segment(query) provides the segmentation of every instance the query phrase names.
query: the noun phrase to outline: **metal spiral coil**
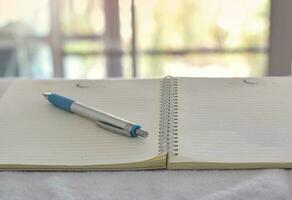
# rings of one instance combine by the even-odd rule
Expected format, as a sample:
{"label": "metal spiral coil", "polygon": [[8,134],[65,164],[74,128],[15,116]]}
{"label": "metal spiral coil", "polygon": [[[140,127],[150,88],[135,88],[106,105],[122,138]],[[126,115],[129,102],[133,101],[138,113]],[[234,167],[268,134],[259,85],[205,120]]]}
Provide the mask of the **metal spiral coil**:
{"label": "metal spiral coil", "polygon": [[178,87],[177,80],[169,75],[162,80],[161,87],[160,111],[160,121],[159,138],[160,154],[178,155]]}

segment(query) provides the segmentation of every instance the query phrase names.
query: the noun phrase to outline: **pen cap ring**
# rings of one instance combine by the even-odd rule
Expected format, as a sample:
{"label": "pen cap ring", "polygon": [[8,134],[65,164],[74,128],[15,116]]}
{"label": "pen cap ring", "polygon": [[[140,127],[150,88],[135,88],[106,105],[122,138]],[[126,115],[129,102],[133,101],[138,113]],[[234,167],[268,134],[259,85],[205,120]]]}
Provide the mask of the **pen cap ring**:
{"label": "pen cap ring", "polygon": [[133,137],[137,137],[138,136],[137,131],[137,130],[141,128],[141,126],[139,125],[133,125],[130,132],[131,132],[131,136]]}

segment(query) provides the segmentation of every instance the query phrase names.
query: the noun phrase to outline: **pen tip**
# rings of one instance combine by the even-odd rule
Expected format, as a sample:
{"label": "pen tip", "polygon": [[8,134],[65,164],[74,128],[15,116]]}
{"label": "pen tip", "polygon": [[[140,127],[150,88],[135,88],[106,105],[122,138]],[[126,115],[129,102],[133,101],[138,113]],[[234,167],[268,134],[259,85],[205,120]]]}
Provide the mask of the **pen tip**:
{"label": "pen tip", "polygon": [[43,93],[43,95],[47,100],[48,98],[51,93]]}
{"label": "pen tip", "polygon": [[137,129],[136,132],[138,136],[145,138],[148,136],[148,132],[140,129]]}

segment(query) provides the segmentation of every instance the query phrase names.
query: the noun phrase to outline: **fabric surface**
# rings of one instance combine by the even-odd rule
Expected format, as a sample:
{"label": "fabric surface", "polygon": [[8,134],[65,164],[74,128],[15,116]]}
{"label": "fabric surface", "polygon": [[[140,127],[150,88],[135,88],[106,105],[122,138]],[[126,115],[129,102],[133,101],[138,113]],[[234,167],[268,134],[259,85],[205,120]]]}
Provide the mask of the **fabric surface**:
{"label": "fabric surface", "polygon": [[[83,199],[117,199],[121,200],[128,199],[135,199],[139,200],[148,199],[177,199],[222,200],[242,200],[246,199],[269,200],[281,200],[292,199],[292,170],[268,169],[266,170],[164,170],[142,171],[126,171],[120,172],[116,171],[82,172],[20,172],[4,171],[0,172],[0,199],[11,199],[15,200],[36,199],[68,199],[72,200]],[[11,81],[7,80],[0,80],[0,97]]]}

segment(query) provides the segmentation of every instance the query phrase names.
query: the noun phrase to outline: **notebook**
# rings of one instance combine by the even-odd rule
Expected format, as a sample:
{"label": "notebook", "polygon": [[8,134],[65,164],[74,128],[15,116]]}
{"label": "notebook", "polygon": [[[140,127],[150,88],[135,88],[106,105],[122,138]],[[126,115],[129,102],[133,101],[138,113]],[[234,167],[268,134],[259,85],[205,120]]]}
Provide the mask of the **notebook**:
{"label": "notebook", "polygon": [[[239,78],[179,78],[167,77],[163,79],[128,80],[94,80],[14,81],[0,101],[0,170],[51,170],[68,171],[107,170],[170,169],[237,169],[260,168],[292,168],[292,81],[291,77],[271,78],[251,78],[247,79]],[[49,104],[41,94],[45,92],[52,92],[61,94],[117,116],[142,125],[150,134],[146,139],[125,137],[100,128],[92,121],[83,118],[71,113],[65,112]]]}

